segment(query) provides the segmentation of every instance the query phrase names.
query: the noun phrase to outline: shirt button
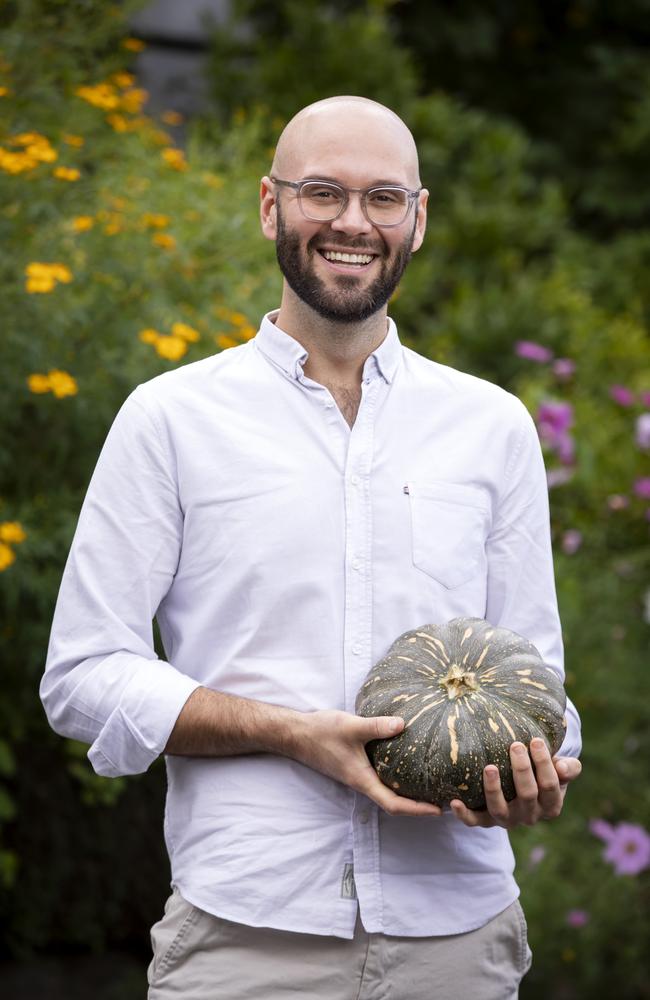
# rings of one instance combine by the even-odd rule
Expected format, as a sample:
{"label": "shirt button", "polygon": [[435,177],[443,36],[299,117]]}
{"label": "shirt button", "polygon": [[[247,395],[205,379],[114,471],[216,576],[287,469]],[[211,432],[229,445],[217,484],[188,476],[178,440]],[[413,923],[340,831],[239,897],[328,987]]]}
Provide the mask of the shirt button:
{"label": "shirt button", "polygon": [[356,486],[360,484],[360,479],[359,475],[355,474],[351,476],[351,483]]}
{"label": "shirt button", "polygon": [[356,644],[352,646],[352,653],[355,655],[360,655],[362,651],[362,647],[358,644]]}
{"label": "shirt button", "polygon": [[362,564],[362,560],[358,558],[354,558],[352,561],[352,565],[353,569],[358,570],[361,568]]}
{"label": "shirt button", "polygon": [[369,810],[365,809],[359,812],[359,822],[364,825],[368,823],[370,817]]}

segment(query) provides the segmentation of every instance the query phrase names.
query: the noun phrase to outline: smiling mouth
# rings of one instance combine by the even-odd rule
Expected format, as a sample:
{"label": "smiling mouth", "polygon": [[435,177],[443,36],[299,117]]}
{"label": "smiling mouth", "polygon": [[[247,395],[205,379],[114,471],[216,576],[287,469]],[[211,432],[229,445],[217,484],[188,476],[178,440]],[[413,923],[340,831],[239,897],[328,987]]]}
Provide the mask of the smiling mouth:
{"label": "smiling mouth", "polygon": [[376,255],[365,253],[347,253],[338,251],[322,250],[317,251],[327,260],[333,263],[339,263],[351,266],[361,267],[370,264],[374,259]]}

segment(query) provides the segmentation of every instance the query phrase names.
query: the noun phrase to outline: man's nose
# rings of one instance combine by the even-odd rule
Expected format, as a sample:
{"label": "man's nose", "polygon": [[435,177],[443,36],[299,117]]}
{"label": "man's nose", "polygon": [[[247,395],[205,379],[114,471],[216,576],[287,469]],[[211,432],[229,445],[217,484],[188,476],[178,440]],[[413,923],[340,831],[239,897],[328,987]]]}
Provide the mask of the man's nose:
{"label": "man's nose", "polygon": [[373,227],[366,217],[362,209],[361,202],[361,194],[353,192],[348,195],[348,202],[344,210],[339,217],[331,222],[331,229],[351,234],[354,233],[367,233],[371,231]]}

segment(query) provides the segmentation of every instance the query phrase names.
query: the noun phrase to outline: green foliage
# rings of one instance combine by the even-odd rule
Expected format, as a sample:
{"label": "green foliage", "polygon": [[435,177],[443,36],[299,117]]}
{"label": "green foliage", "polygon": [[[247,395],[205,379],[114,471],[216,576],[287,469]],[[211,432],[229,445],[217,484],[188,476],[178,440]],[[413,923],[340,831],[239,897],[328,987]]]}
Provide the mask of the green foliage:
{"label": "green foliage", "polygon": [[[211,83],[217,106],[227,120],[237,107],[247,107],[262,100],[275,114],[288,119],[301,107],[324,96],[339,93],[358,93],[387,104],[399,112],[404,110],[415,88],[415,72],[409,54],[395,44],[381,2],[366,5],[346,4],[342,10],[330,4],[310,3],[303,0],[283,0],[270,11],[249,0],[234,0],[230,22],[214,32],[211,57]],[[272,32],[273,42],[270,46],[268,30]],[[249,24],[249,30],[242,30],[242,24]]]}
{"label": "green foliage", "polygon": [[[556,571],[567,657],[567,688],[584,717],[584,776],[569,791],[563,819],[514,834],[535,962],[521,995],[579,997],[611,992],[626,1000],[648,995],[642,956],[647,934],[647,870],[636,876],[617,876],[588,825],[593,818],[650,826],[650,799],[645,783],[648,753],[647,628],[647,505],[634,486],[646,473],[647,452],[635,440],[636,419],[647,410],[650,229],[644,228],[646,192],[639,192],[637,218],[633,186],[598,159],[598,181],[580,196],[617,226],[616,236],[602,242],[574,230],[575,176],[512,122],[429,87],[434,71],[393,39],[404,4],[238,4],[232,25],[216,34],[211,75],[219,113],[193,125],[185,157],[141,110],[143,96],[128,75],[124,19],[115,7],[49,2],[2,6],[3,42],[0,71],[0,278],[4,307],[0,360],[5,377],[0,428],[0,650],[4,683],[0,712],[0,880],[8,890],[0,907],[7,949],[15,954],[68,944],[99,949],[131,939],[146,945],[146,926],[157,917],[166,876],[160,832],[163,780],[159,765],[142,778],[109,782],[91,773],[82,745],[58,739],[47,727],[37,696],[57,588],[85,487],[108,426],[124,397],[139,381],[252,337],[261,314],[277,304],[280,287],[272,246],[260,236],[256,202],[258,179],[269,167],[272,139],[298,106],[333,93],[365,93],[403,112],[419,142],[423,182],[430,191],[428,234],[391,306],[403,340],[424,354],[498,382],[522,397],[535,417],[549,401],[571,412],[575,460],[562,462],[553,439],[545,442],[549,470],[564,480],[550,490]],[[475,95],[482,72],[487,95],[497,89],[485,75],[501,50],[494,15],[481,6],[466,22],[446,6],[437,25],[436,56],[443,72],[442,39],[463,66],[478,60],[469,77]],[[630,114],[624,120],[633,176],[646,136],[640,74],[632,74]],[[537,342],[554,356],[542,364],[517,355],[517,341]],[[625,405],[610,397],[611,385],[625,386],[632,395]],[[571,909],[589,912],[583,928],[566,924]],[[420,22],[419,55],[432,44]],[[573,375],[556,367],[552,358],[574,362]],[[240,30],[244,16],[262,35]],[[545,857],[533,863],[530,852],[543,847]]]}

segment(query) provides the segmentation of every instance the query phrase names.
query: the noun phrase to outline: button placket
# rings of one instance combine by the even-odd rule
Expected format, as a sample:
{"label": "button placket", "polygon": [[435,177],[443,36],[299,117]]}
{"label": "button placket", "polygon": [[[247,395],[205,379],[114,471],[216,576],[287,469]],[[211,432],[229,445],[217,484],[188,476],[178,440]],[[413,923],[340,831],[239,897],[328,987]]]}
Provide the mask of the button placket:
{"label": "button placket", "polygon": [[375,403],[382,386],[381,379],[372,379],[368,384],[362,383],[362,398],[357,417],[350,433],[345,468],[345,506],[346,522],[345,567],[345,702],[347,710],[353,712],[357,692],[370,666],[372,619],[371,563],[372,518],[370,484],[372,461]]}

